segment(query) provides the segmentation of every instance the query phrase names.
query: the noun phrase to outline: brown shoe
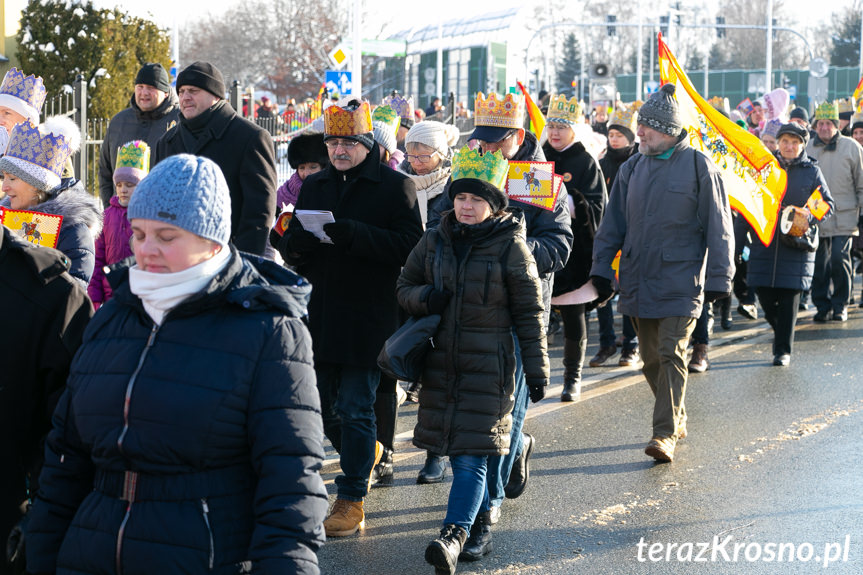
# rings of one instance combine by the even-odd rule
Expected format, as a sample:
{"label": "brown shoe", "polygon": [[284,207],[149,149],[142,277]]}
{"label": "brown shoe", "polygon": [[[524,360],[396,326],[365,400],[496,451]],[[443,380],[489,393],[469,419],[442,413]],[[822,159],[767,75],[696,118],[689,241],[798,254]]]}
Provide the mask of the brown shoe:
{"label": "brown shoe", "polygon": [[648,444],[645,449],[645,453],[658,461],[665,462],[672,462],[676,441],[673,437],[654,437]]}
{"label": "brown shoe", "polygon": [[363,501],[355,502],[337,498],[330,513],[323,523],[325,528],[326,536],[331,537],[350,536],[365,527]]}
{"label": "brown shoe", "polygon": [[589,367],[602,367],[606,362],[617,354],[617,350],[616,346],[611,346],[609,347],[601,347],[593,358],[589,362]]}
{"label": "brown shoe", "polygon": [[708,370],[709,366],[708,357],[708,344],[694,344],[691,358],[687,368],[690,373],[703,373]]}
{"label": "brown shoe", "polygon": [[636,348],[631,350],[623,350],[620,357],[619,362],[619,366],[630,367],[636,367],[641,364],[641,360],[639,352]]}

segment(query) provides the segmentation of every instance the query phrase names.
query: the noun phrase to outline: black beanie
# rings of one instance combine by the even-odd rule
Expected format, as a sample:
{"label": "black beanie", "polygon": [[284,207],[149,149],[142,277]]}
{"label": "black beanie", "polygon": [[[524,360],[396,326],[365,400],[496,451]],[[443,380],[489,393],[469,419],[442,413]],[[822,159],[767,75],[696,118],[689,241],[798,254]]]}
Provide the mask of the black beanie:
{"label": "black beanie", "polygon": [[789,117],[792,119],[800,119],[809,124],[809,116],[808,112],[805,108],[801,107],[797,107],[789,113]]}
{"label": "black beanie", "polygon": [[160,63],[146,63],[138,72],[135,79],[135,84],[142,84],[154,87],[163,92],[169,92],[171,88],[170,80],[168,74]]}
{"label": "black beanie", "polygon": [[852,124],[850,129],[850,133],[853,134],[854,130],[858,129],[859,128],[863,128],[863,121],[857,121]]}
{"label": "black beanie", "polygon": [[776,137],[777,141],[781,136],[786,134],[798,137],[805,146],[809,140],[809,130],[802,126],[794,122],[791,122],[781,125],[777,132]]}
{"label": "black beanie", "polygon": [[487,201],[490,206],[492,214],[498,213],[506,208],[508,204],[508,199],[505,193],[492,184],[483,180],[468,178],[461,179],[452,181],[449,188],[449,198],[454,202],[455,197],[460,193],[469,193],[480,197]]}
{"label": "black beanie", "polygon": [[314,132],[309,134],[308,132],[296,135],[289,142],[287,151],[289,164],[294,170],[298,169],[300,164],[309,163],[317,163],[325,168],[329,163],[329,159],[327,149],[324,143],[324,137],[323,133]]}
{"label": "black beanie", "polygon": [[226,86],[222,73],[214,66],[207,62],[202,62],[198,61],[190,65],[180,72],[177,78],[176,87],[178,92],[182,86],[187,85],[200,88],[216,96],[221,99],[225,98],[226,90]]}

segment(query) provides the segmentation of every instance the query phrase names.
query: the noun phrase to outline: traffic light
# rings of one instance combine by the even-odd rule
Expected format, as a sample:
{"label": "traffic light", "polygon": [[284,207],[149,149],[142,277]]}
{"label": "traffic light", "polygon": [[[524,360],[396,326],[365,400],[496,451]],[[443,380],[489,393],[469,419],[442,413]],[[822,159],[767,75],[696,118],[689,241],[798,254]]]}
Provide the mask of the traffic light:
{"label": "traffic light", "polygon": [[610,38],[616,36],[616,27],[613,25],[616,21],[616,15],[609,14],[607,17],[607,34]]}
{"label": "traffic light", "polygon": [[724,38],[726,35],[726,29],[724,28],[725,22],[725,16],[717,16],[716,19],[717,28],[716,29],[716,34],[717,38]]}
{"label": "traffic light", "polygon": [[660,16],[660,31],[663,36],[667,36],[669,27],[669,18],[666,14],[666,16]]}

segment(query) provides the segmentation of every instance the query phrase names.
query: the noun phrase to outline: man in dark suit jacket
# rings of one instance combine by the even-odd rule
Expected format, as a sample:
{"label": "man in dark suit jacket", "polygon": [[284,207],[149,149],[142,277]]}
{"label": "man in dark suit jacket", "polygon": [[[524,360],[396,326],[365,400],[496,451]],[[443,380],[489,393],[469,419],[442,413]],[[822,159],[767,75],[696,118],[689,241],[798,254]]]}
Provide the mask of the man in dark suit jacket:
{"label": "man in dark suit jacket", "polygon": [[153,166],[168,156],[184,153],[207,157],[219,165],[228,184],[232,202],[231,241],[239,250],[260,255],[264,253],[269,231],[275,217],[276,197],[276,170],[274,145],[269,132],[236,114],[224,97],[226,90],[224,79],[220,71],[208,62],[195,62],[179,73],[176,85],[180,102],[180,122],[157,142],[153,159]]}

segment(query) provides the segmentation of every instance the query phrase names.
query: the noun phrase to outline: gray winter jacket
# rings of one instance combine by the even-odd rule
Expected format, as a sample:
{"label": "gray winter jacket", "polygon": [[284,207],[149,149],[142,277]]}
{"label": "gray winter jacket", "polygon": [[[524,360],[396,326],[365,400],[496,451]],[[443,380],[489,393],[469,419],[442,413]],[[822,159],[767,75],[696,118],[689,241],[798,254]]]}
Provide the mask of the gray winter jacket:
{"label": "gray winter jacket", "polygon": [[636,154],[621,166],[611,192],[609,202],[595,239],[591,274],[609,279],[614,275],[611,265],[617,251],[622,250],[619,273],[620,293],[619,307],[622,314],[640,318],[697,317],[701,315],[704,291],[730,293],[735,268],[733,263],[734,239],[730,207],[719,171],[710,159],[690,147],[683,136],[674,147],[671,156],[666,159]]}
{"label": "gray winter jacket", "polygon": [[826,180],[835,203],[835,211],[832,217],[819,223],[819,234],[823,237],[858,235],[858,214],[863,205],[863,148],[850,138],[837,134],[834,149],[830,150],[832,142],[825,145],[817,136],[811,139],[806,149],[806,154],[816,160]]}

